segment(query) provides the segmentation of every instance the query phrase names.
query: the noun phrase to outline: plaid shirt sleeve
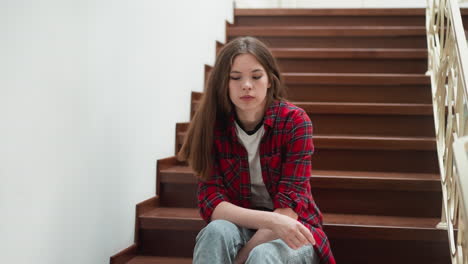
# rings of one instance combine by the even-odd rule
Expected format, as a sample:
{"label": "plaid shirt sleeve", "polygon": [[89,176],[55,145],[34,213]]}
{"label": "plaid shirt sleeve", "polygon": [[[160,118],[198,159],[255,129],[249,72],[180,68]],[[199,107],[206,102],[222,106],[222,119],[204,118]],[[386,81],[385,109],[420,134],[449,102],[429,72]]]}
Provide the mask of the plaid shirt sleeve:
{"label": "plaid shirt sleeve", "polygon": [[213,168],[210,179],[206,181],[198,181],[197,195],[198,199],[197,199],[201,217],[208,223],[211,221],[211,216],[213,212],[217,205],[223,201],[228,201],[225,188],[223,182],[222,176],[219,171],[219,166],[217,161],[215,159]]}
{"label": "plaid shirt sleeve", "polygon": [[282,164],[282,173],[277,192],[273,199],[274,208],[290,208],[294,210],[300,217],[304,209],[308,208],[310,193],[311,161],[311,155],[313,154],[314,148],[312,137],[312,133],[313,129],[311,120],[304,111],[298,111],[293,114],[290,122],[292,122],[289,133],[286,145],[286,157]]}

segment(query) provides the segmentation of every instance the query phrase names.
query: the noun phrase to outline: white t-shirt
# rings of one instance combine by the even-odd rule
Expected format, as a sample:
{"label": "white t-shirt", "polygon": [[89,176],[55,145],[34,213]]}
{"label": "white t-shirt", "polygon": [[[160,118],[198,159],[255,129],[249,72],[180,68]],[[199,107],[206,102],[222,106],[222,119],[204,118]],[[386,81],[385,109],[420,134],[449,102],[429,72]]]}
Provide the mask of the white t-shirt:
{"label": "white t-shirt", "polygon": [[259,144],[264,134],[264,128],[263,123],[258,125],[260,126],[254,133],[250,135],[242,129],[236,121],[236,127],[237,135],[240,141],[244,146],[248,153],[249,169],[251,185],[252,199],[251,199],[253,207],[263,207],[273,209],[273,204],[270,196],[263,181],[260,161],[259,148]]}

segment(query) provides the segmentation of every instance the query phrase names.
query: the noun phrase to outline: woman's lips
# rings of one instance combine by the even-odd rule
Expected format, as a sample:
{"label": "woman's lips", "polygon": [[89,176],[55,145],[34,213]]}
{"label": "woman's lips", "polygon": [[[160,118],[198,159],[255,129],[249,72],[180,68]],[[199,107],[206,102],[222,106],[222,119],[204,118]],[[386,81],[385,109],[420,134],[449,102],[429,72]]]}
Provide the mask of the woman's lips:
{"label": "woman's lips", "polygon": [[246,100],[252,99],[255,97],[249,96],[244,96],[239,99]]}

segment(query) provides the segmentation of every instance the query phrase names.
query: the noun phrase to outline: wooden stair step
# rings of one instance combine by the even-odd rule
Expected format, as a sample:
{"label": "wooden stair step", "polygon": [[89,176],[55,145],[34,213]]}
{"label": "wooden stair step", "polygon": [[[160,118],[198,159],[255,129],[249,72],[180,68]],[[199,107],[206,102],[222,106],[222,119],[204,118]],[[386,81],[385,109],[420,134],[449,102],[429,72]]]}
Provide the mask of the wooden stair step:
{"label": "wooden stair step", "polygon": [[[314,198],[321,209],[326,212],[333,213],[351,213],[385,215],[390,214],[400,216],[439,216],[441,211],[439,202],[441,197],[440,177],[438,173],[401,173],[358,171],[338,171],[313,169],[310,181]],[[158,179],[160,183],[161,206],[189,207],[196,207],[196,187],[197,180],[195,174],[189,167],[178,164],[173,156],[172,161],[167,160],[167,164],[159,168]],[[437,203],[435,207],[432,202]]]}
{"label": "wooden stair step", "polygon": [[[340,189],[355,189],[390,190],[433,191],[440,192],[440,176],[435,173],[402,173],[380,172],[354,171],[339,171],[313,170],[311,180],[311,185],[315,188],[337,188],[338,185]],[[331,180],[335,183],[330,184]]]}
{"label": "wooden stair step", "polygon": [[[435,133],[433,116],[415,115],[375,115],[353,114],[317,114],[306,112],[309,116],[314,126],[314,136],[323,135],[342,135],[362,137],[402,137],[415,138],[424,137],[435,138]],[[184,134],[178,133],[187,131],[187,129],[177,128],[176,133],[176,152],[180,147],[184,138]]]}
{"label": "wooden stair step", "polygon": [[[407,240],[430,240],[434,238],[433,232],[437,233],[444,230],[437,230],[436,225],[440,222],[440,218],[410,217],[383,216],[367,215],[338,214],[323,213],[324,227],[327,232],[329,237],[344,237],[349,238],[372,239]],[[141,229],[183,230],[197,231],[207,225],[201,218],[199,214],[198,208],[179,208],[159,207],[139,216]]]}
{"label": "wooden stair step", "polygon": [[425,16],[426,12],[424,8],[377,8],[379,9],[371,8],[355,8],[351,9],[327,8],[296,8],[254,8],[256,9],[248,8],[235,8],[234,13],[236,17],[249,16],[272,16],[276,17],[287,16],[354,16],[358,17],[367,16]]}
{"label": "wooden stair step", "polygon": [[[431,104],[406,103],[336,102],[309,102],[293,101],[292,103],[306,111],[314,125],[314,135],[334,135],[394,137],[435,137],[434,123],[433,118],[433,108]],[[192,102],[192,117],[198,108],[200,101],[196,100]],[[176,145],[181,144],[183,139],[183,134],[179,134],[180,130],[176,130],[177,140]]]}
{"label": "wooden stair step", "polygon": [[355,149],[384,150],[436,150],[436,142],[435,138],[421,137],[379,137],[357,136],[346,136],[316,135],[314,138],[314,144],[317,149]]}
{"label": "wooden stair step", "polygon": [[[338,261],[351,264],[370,263],[369,259],[379,259],[378,263],[395,263],[396,259],[405,256],[398,263],[427,263],[434,264],[447,263],[449,253],[446,249],[447,241],[447,235],[445,230],[441,230],[434,228],[441,218],[403,217],[382,217],[369,215],[335,214],[324,214],[324,230],[330,240],[333,252]],[[174,210],[170,208],[156,208],[145,214],[140,216],[140,240],[142,253],[163,256],[192,257],[195,244],[195,238],[201,228],[206,226],[205,222],[201,219],[196,208],[183,208],[179,210]],[[366,249],[373,249],[364,257],[360,254],[352,254]],[[188,223],[184,218],[191,219]]]}
{"label": "wooden stair step", "polygon": [[426,30],[424,26],[335,26],[331,27],[327,26],[231,26],[227,28],[227,34],[230,36],[248,36],[246,35],[261,36],[288,37],[321,36],[390,36],[394,37],[405,36],[426,36]]}
{"label": "wooden stair step", "polygon": [[[418,115],[433,116],[433,108],[431,104],[425,104],[381,103],[365,103],[331,102],[302,102],[299,101],[291,103],[301,108],[312,115],[317,114],[342,114],[346,115],[350,114],[373,115]],[[193,107],[196,112],[200,103],[200,101],[193,101]]]}
{"label": "wooden stair step", "polygon": [[425,10],[421,8],[417,9],[357,9],[313,9],[301,8],[285,9],[280,8],[276,9],[235,9],[235,24],[241,26],[247,26],[266,25],[270,26],[279,25],[312,25],[316,26],[323,25],[333,26],[344,25],[352,26],[363,25],[386,26],[395,26],[424,25],[425,19]]}
{"label": "wooden stair step", "polygon": [[[423,151],[432,150],[436,151],[436,141],[434,137],[385,137],[357,136],[335,135],[314,135],[314,146],[318,149],[343,149],[350,150],[348,149],[371,150],[425,150]],[[182,142],[187,132],[182,132],[177,135],[180,137],[179,142]]]}
{"label": "wooden stair step", "polygon": [[130,260],[130,261],[126,262],[126,264],[190,264],[192,263],[192,259],[190,258],[170,257],[148,256],[135,256],[135,257]]}
{"label": "wooden stair step", "polygon": [[[380,172],[356,171],[347,171],[317,170],[312,170],[311,184],[313,187],[326,188],[361,189],[378,189],[411,190],[440,191],[440,176],[435,173],[402,173]],[[189,166],[179,165],[175,165],[167,168],[160,169],[160,180],[161,184],[197,184],[197,179],[193,171]]]}
{"label": "wooden stair step", "polygon": [[282,78],[283,76],[286,84],[326,84],[330,85],[335,84],[358,85],[410,85],[423,84],[430,85],[430,77],[423,74],[382,74],[360,73],[282,73]]}
{"label": "wooden stair step", "polygon": [[[368,36],[357,35],[353,36],[334,35],[326,36],[319,36],[315,35],[307,36],[294,35],[290,36],[258,36],[252,33],[248,34],[257,38],[271,48],[341,48],[427,48],[427,42],[425,34],[419,35],[396,36],[392,35],[381,36],[368,34]],[[228,41],[230,41],[240,36],[233,36],[227,35],[226,37]],[[371,32],[374,34],[379,34],[377,33]]]}
{"label": "wooden stair step", "polygon": [[291,72],[338,73],[406,73],[408,74],[423,73],[427,71],[427,51],[424,49],[343,49],[285,48],[273,48],[272,51],[277,60],[279,67],[283,73]]}
{"label": "wooden stair step", "polygon": [[[405,73],[335,73],[294,72],[289,72],[285,73],[281,73],[285,83],[287,86],[292,85],[304,84],[311,85],[359,85],[378,86],[401,85],[430,85],[430,77],[423,74]],[[207,70],[206,75],[210,74],[211,70]],[[202,94],[199,92],[191,92],[193,93]]]}
{"label": "wooden stair step", "polygon": [[297,58],[301,59],[316,58],[332,59],[330,58],[367,59],[419,59],[427,59],[427,49],[416,48],[408,49],[374,48],[298,48],[271,48],[271,50],[276,59],[287,58]]}
{"label": "wooden stair step", "polygon": [[299,107],[304,109],[306,112],[314,114],[320,113],[327,114],[354,114],[377,115],[426,115],[433,116],[433,108],[431,104],[414,104],[392,103],[358,103],[336,102],[291,102]]}
{"label": "wooden stair step", "polygon": [[368,103],[412,104],[429,104],[432,102],[431,93],[429,85],[419,84],[388,85],[382,84],[370,85],[360,84],[287,84],[287,94],[286,98],[291,101],[318,102]]}

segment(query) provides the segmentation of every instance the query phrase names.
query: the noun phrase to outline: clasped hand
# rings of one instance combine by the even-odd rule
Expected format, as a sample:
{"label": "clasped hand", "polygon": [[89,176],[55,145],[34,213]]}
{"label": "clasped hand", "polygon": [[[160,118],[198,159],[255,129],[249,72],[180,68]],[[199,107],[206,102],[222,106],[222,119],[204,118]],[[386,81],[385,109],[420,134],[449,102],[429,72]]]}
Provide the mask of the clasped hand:
{"label": "clasped hand", "polygon": [[290,248],[294,249],[298,249],[303,246],[309,243],[313,245],[316,243],[309,229],[307,229],[304,225],[290,217],[280,214],[275,214],[276,217],[274,219],[271,226],[271,230],[283,240]]}

